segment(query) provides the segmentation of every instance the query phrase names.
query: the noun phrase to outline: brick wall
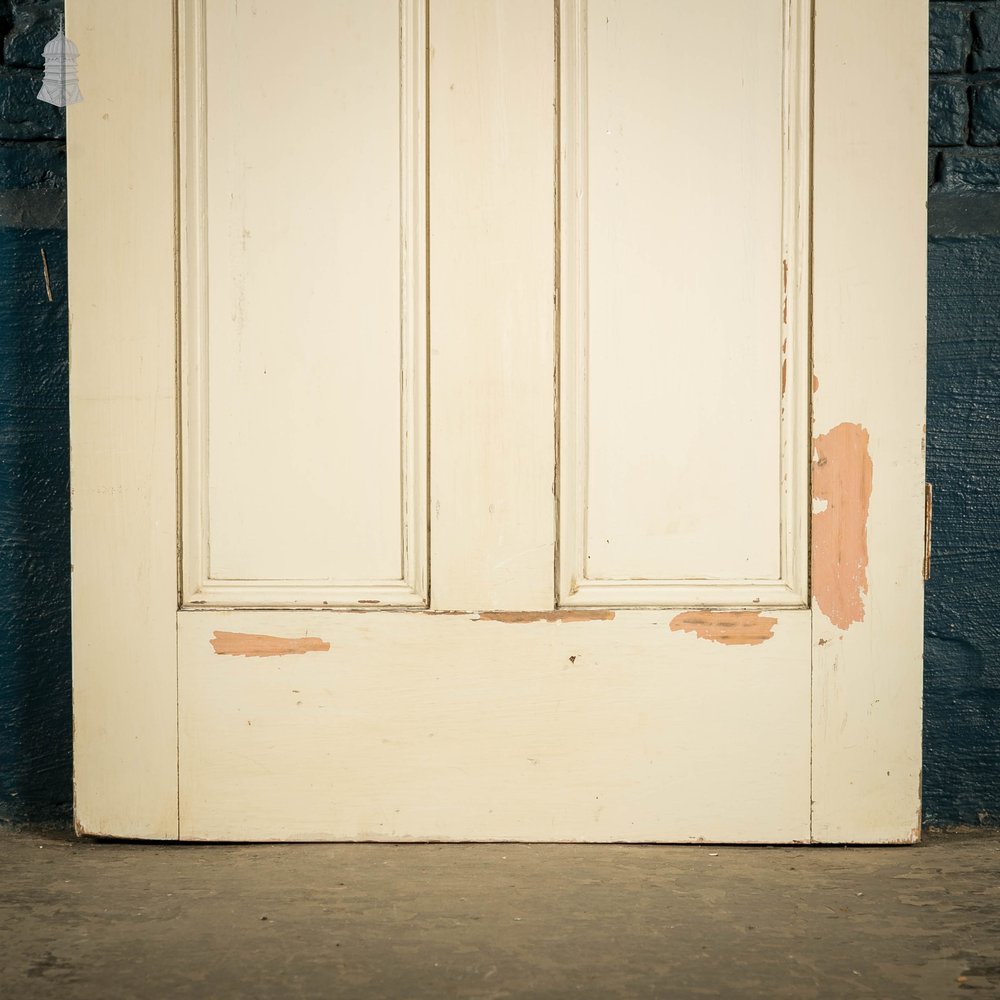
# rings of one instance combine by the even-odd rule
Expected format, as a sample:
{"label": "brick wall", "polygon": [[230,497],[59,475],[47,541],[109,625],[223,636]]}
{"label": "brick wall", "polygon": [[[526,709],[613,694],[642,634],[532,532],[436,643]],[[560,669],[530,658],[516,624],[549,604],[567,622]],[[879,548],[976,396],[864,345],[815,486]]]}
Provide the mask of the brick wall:
{"label": "brick wall", "polygon": [[20,224],[36,227],[41,223],[65,227],[65,111],[36,99],[42,76],[42,49],[58,28],[63,0],[0,0],[0,191],[0,223],[8,228]]}
{"label": "brick wall", "polygon": [[929,163],[930,215],[931,231],[946,236],[951,230],[968,234],[972,231],[1000,233],[1000,211],[993,196],[1000,192],[1000,4],[995,0],[931,0],[930,23]]}
{"label": "brick wall", "polygon": [[932,186],[935,191],[1000,190],[1000,9],[994,1],[974,4],[941,0],[933,0],[931,7],[930,69],[931,73],[929,141]]}

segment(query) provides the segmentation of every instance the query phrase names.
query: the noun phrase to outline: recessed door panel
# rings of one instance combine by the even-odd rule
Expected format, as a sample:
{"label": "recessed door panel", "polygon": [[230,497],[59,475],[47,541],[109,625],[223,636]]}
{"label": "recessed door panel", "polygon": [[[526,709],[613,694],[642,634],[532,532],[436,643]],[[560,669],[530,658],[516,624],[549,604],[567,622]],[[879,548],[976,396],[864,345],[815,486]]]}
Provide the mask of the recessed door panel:
{"label": "recessed door panel", "polygon": [[[423,33],[415,3],[381,0],[314,4],[293,14],[276,1],[184,4],[187,62],[182,84],[185,308],[180,329],[185,352],[185,596],[191,603],[268,604],[422,603],[426,597],[424,544],[424,346]],[[288,54],[276,73],[274,53]]]}
{"label": "recessed door panel", "polygon": [[795,464],[807,438],[805,366],[808,337],[805,311],[807,147],[808,5],[794,0],[734,0],[691,8],[678,2],[649,3],[642,0],[580,0],[564,5],[562,290],[562,600],[585,604],[804,603],[805,483]]}

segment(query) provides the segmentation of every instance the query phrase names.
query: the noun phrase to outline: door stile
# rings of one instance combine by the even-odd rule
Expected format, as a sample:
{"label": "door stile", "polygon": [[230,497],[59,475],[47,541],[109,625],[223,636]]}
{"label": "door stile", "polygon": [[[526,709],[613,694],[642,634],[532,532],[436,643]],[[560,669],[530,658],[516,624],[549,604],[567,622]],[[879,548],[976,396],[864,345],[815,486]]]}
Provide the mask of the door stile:
{"label": "door stile", "polygon": [[812,839],[817,842],[912,842],[920,838],[920,807],[924,490],[923,428],[926,343],[926,160],[927,5],[894,0],[817,0],[815,17],[813,389],[812,552],[813,659]]}
{"label": "door stile", "polygon": [[431,389],[431,608],[439,610],[533,611],[553,609],[555,442],[553,424],[554,308],[553,270],[555,218],[552,178],[555,121],[553,5],[530,0],[436,0],[430,10],[430,252],[433,270],[430,329]]}
{"label": "door stile", "polygon": [[165,840],[178,838],[176,609],[177,605],[177,504],[175,224],[176,196],[174,3],[168,0],[121,4],[97,0],[73,0],[67,4],[67,31],[81,47],[86,99],[68,117],[71,474],[75,822],[79,833]]}

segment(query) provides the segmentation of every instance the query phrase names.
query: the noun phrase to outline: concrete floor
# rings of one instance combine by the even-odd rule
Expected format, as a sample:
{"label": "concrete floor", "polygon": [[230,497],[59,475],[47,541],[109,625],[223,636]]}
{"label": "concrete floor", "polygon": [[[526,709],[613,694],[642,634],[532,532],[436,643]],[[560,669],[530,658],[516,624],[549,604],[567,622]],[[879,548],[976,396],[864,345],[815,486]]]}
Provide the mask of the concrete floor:
{"label": "concrete floor", "polygon": [[0,998],[24,998],[419,998],[614,997],[835,998],[873,997],[894,1000],[1000,995],[1000,834],[931,835],[921,847],[877,849],[476,845],[172,845],[75,841],[70,834],[0,831]]}

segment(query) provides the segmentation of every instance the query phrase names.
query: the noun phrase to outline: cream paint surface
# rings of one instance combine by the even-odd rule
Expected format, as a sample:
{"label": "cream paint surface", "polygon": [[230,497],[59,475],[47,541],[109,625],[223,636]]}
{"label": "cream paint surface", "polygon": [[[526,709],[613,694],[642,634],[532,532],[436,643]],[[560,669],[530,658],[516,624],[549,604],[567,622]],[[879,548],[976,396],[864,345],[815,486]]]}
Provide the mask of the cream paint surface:
{"label": "cream paint surface", "polygon": [[[782,0],[738,0],[694,5],[685,12],[685,28],[679,32],[677,5],[636,0],[592,0],[584,5],[587,21],[587,244],[587,492],[586,577],[594,579],[777,579],[780,575],[780,371],[782,242]],[[690,85],[703,76],[705,51],[694,39],[711,39],[712,87]]]}
{"label": "cream paint surface", "polygon": [[176,628],[177,564],[176,322],[173,112],[173,9],[167,0],[121,4],[100,0],[72,0],[66,5],[67,33],[81,47],[86,99],[67,115],[69,269],[71,541],[73,621],[74,815],[78,831],[155,840],[177,838]]}
{"label": "cream paint surface", "polygon": [[[437,0],[426,39],[419,15],[412,51],[431,51],[431,235],[436,261],[429,364],[435,391],[431,483],[435,612],[378,609],[379,594],[354,592],[352,611],[177,609],[176,254],[173,56],[171,0],[72,0],[69,28],[89,55],[87,97],[70,119],[71,403],[73,446],[74,675],[76,817],[81,832],[150,838],[706,840],[910,842],[919,834],[923,325],[926,20],[909,0],[816,0],[816,124],[814,262],[815,435],[848,423],[866,428],[873,471],[867,526],[868,562],[864,620],[839,629],[820,609],[754,608],[747,591],[725,590],[727,607],[675,599],[670,609],[630,610],[615,593],[588,606],[557,608],[555,596],[555,462],[554,141],[555,65],[553,9],[530,0]],[[708,635],[706,612],[770,628],[764,641],[733,646]],[[788,354],[786,415],[809,378]],[[789,260],[789,323],[806,286],[793,254]],[[808,438],[793,472],[808,474]],[[565,29],[575,6],[564,0],[559,19]],[[649,439],[651,426],[621,430]]]}
{"label": "cream paint surface", "polygon": [[446,610],[547,610],[552,608],[555,547],[554,310],[553,263],[555,255],[554,148],[555,61],[553,7],[535,0],[434,0],[430,9],[430,246],[433,271],[430,360],[431,408],[431,607]]}
{"label": "cream paint surface", "polygon": [[[920,837],[920,814],[924,487],[923,427],[926,378],[926,165],[927,5],[906,0],[816,0],[813,358],[818,387],[813,398],[813,435],[820,439],[836,427],[859,447],[836,448],[840,474],[853,497],[846,526],[857,547],[865,478],[861,428],[865,428],[871,465],[871,492],[866,519],[868,592],[858,621],[858,564],[842,566],[843,576],[835,585],[854,595],[851,609],[835,624],[817,597],[813,613],[813,838],[819,842],[912,842]],[[831,508],[842,499],[836,490],[827,501]],[[880,94],[878,111],[872,106],[871,93]]]}
{"label": "cream paint surface", "polygon": [[[382,603],[422,603],[418,578],[405,563],[423,531],[425,455],[409,446],[427,416],[414,398],[422,381],[424,291],[416,261],[423,243],[415,144],[422,145],[418,100],[406,86],[414,29],[423,38],[420,5],[414,2],[333,0],[310,8],[308,31],[275,0],[228,4],[184,0],[181,36],[187,51],[182,120],[188,142],[182,168],[189,240],[184,277],[186,293],[182,327],[187,359],[183,407],[191,430],[185,455],[187,597],[199,603],[347,603],[372,595]],[[297,53],[278,74],[267,70],[274,50]],[[411,67],[422,85],[422,66]]]}
{"label": "cream paint surface", "polygon": [[[798,841],[809,837],[809,678],[801,663],[810,642],[808,611],[778,611],[772,639],[760,646],[728,647],[670,630],[671,612],[617,610],[609,620],[509,622],[481,616],[410,612],[181,612],[177,615],[180,645],[181,837],[193,839],[233,839],[691,841]],[[330,651],[263,659],[217,655],[211,642],[215,631],[322,637]]]}
{"label": "cream paint surface", "polygon": [[[180,612],[181,836],[353,839],[794,840],[808,839],[808,612],[778,611],[774,637],[757,646],[729,647],[670,629],[673,613],[554,607],[553,263],[554,27],[551,10],[530,0],[474,3],[441,1],[430,10],[430,211],[434,290],[431,302],[431,593],[434,612]],[[302,639],[320,636],[330,651],[267,657],[219,656],[210,640],[218,632]],[[778,393],[777,340],[772,381]]]}
{"label": "cream paint surface", "polygon": [[[803,0],[735,2],[690,10],[688,31],[677,32],[674,7],[631,0],[569,0],[561,6],[560,424],[560,603],[584,606],[805,606],[808,586],[808,433],[809,4]],[[711,36],[718,64],[711,86],[691,88],[703,55],[687,39]]]}

